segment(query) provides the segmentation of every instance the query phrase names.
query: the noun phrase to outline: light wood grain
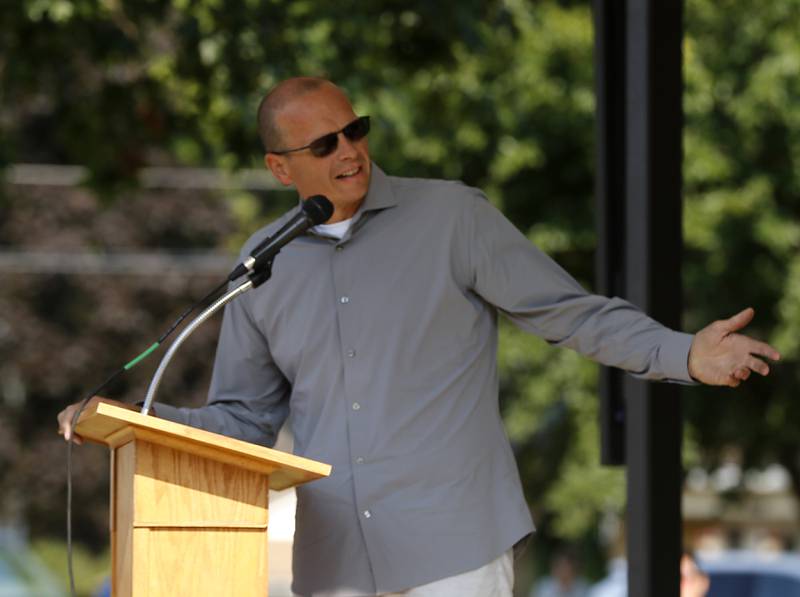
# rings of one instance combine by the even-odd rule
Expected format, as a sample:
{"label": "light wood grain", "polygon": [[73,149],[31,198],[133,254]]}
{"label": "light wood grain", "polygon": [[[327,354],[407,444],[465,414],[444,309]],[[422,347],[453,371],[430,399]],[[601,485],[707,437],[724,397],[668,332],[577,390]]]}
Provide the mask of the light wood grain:
{"label": "light wood grain", "polygon": [[127,436],[113,435],[123,428],[131,428],[135,436],[218,461],[270,475],[270,488],[278,490],[330,475],[330,465],[206,431],[139,413],[107,403],[100,402],[84,412],[76,428],[77,433],[88,440],[108,445],[110,439],[118,446],[122,438],[127,441]]}
{"label": "light wood grain", "polygon": [[204,526],[230,527],[260,525],[264,530],[268,523],[268,479],[266,475],[140,440],[135,440],[137,447],[136,478],[136,501],[133,521],[135,526],[171,525],[176,526]]}
{"label": "light wood grain", "polygon": [[135,541],[147,563],[147,574],[136,577],[136,597],[174,596],[209,597],[233,596],[240,597],[266,597],[268,589],[267,566],[267,536],[265,531],[237,529],[207,529],[200,531],[189,529],[172,531],[138,528],[134,530]]}
{"label": "light wood grain", "polygon": [[112,462],[114,468],[112,473],[111,498],[113,523],[111,537],[112,541],[112,575],[115,597],[130,597],[133,593],[133,571],[136,564],[134,560],[133,528],[135,451],[133,442],[114,450]]}
{"label": "light wood grain", "polygon": [[267,560],[268,476],[206,459],[139,439],[135,439],[114,449],[112,459],[112,582],[114,597],[154,597],[180,595],[254,595],[265,596],[267,592]]}

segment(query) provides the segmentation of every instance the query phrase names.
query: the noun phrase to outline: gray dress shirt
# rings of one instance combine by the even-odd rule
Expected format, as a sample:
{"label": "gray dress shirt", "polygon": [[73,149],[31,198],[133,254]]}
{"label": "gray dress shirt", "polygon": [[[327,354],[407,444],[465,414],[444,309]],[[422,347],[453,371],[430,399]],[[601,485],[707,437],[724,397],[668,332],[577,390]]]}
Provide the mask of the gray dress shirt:
{"label": "gray dress shirt", "polygon": [[[285,247],[275,260],[272,280],[226,307],[207,405],[197,410],[156,405],[158,416],[269,446],[289,413],[296,454],[333,464],[332,476],[298,487],[293,590],[300,595],[366,595],[401,590],[476,568],[494,559],[534,529],[498,407],[497,316],[500,311],[521,328],[607,365],[619,366],[642,378],[688,381],[687,358],[692,337],[663,327],[623,300],[587,294],[574,279],[534,246],[486,200],[481,192],[457,182],[390,177],[373,165],[369,192],[347,235],[341,241],[308,233]],[[258,232],[244,247],[243,256],[283,219]]]}

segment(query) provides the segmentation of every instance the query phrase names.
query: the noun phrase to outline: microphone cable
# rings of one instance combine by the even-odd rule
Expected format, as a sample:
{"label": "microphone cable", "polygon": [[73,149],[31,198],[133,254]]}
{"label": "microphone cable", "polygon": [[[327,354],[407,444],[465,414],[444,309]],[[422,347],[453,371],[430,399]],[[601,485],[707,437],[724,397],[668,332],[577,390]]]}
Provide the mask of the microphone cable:
{"label": "microphone cable", "polygon": [[[205,304],[227,287],[229,280],[225,280],[201,299],[186,309],[160,337],[144,351],[114,372],[103,382],[84,397],[71,419],[71,432],[74,436],[77,421],[91,398],[98,394],[124,373],[136,366],[157,350],[160,346],[191,313],[201,306]],[[67,548],[67,562],[71,597],[77,597],[73,565],[72,526],[72,499],[73,495],[72,480],[72,455],[73,437],[67,443],[67,499],[66,514]]]}

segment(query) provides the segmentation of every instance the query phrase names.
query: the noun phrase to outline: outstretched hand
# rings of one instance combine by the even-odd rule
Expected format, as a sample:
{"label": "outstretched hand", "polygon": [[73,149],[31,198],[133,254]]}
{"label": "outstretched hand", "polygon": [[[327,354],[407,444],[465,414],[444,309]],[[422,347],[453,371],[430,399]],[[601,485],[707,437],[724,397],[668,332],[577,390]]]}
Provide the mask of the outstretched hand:
{"label": "outstretched hand", "polygon": [[748,308],[728,319],[716,321],[708,325],[695,335],[689,354],[688,365],[689,374],[697,381],[710,385],[719,385],[736,387],[750,376],[753,371],[765,376],[770,370],[763,357],[776,362],[781,358],[779,352],[766,343],[755,340],[737,332],[746,326],[754,318],[754,309]]}

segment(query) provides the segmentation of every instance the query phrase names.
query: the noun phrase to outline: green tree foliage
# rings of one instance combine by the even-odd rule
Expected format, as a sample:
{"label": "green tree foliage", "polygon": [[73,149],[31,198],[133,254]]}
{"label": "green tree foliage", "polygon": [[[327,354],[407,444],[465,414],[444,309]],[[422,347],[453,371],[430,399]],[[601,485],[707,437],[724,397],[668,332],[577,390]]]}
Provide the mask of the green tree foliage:
{"label": "green tree foliage", "polygon": [[[92,184],[117,202],[131,197],[120,191],[143,165],[216,165],[224,168],[261,167],[254,112],[262,93],[280,79],[297,74],[326,75],[348,90],[359,112],[373,115],[372,152],[378,164],[393,174],[458,178],[481,188],[532,239],[590,288],[594,242],[592,205],[594,144],[591,16],[588,2],[507,0],[371,1],[268,0],[31,0],[4,7],[0,36],[0,127],[4,140],[0,160],[80,163],[90,167]],[[687,1],[685,57],[686,328],[690,330],[752,304],[759,310],[753,332],[778,343],[792,363],[800,349],[796,334],[800,311],[798,198],[800,47],[796,42],[800,12],[797,0],[779,0],[757,6],[743,0]],[[598,466],[596,366],[503,324],[500,360],[503,411],[530,501],[544,534],[575,539],[591,531],[602,511],[624,507],[622,472]],[[800,417],[792,393],[797,373],[783,364],[769,380],[753,380],[741,391],[689,389],[686,400],[697,456],[710,466],[726,443],[741,443],[752,462],[778,458],[800,479],[796,446]],[[97,348],[115,346],[109,361],[118,364],[130,354],[132,339],[108,340],[133,307],[120,299],[120,309],[98,330],[95,316],[64,338],[91,337]],[[292,202],[291,194],[272,194],[265,200],[241,195],[225,205],[246,231]],[[68,402],[89,375],[87,368],[53,381],[24,379],[31,401]],[[56,290],[45,303],[70,321],[64,310],[85,311],[91,296],[75,296],[72,308]],[[138,329],[157,330],[167,314],[135,310]],[[219,247],[236,232],[220,229],[203,242]],[[0,229],[0,245],[17,244],[21,234]],[[109,240],[88,237],[87,245],[103,248]],[[145,292],[136,279],[125,292]],[[7,301],[30,299],[22,290]]]}
{"label": "green tree foliage", "polygon": [[794,366],[799,355],[800,295],[798,283],[800,268],[800,102],[800,44],[796,43],[800,22],[800,1],[787,0],[755,6],[745,1],[716,2],[693,0],[688,3],[685,51],[685,215],[684,222],[686,249],[685,282],[687,328],[696,329],[707,320],[734,313],[748,304],[756,307],[757,317],[751,332],[776,344],[786,359],[767,379],[753,380],[734,393],[706,388],[692,390],[686,403],[689,419],[695,428],[700,457],[706,465],[714,465],[726,443],[742,446],[746,466],[778,461],[791,470],[795,488],[800,489],[800,407],[795,397],[799,374]]}

